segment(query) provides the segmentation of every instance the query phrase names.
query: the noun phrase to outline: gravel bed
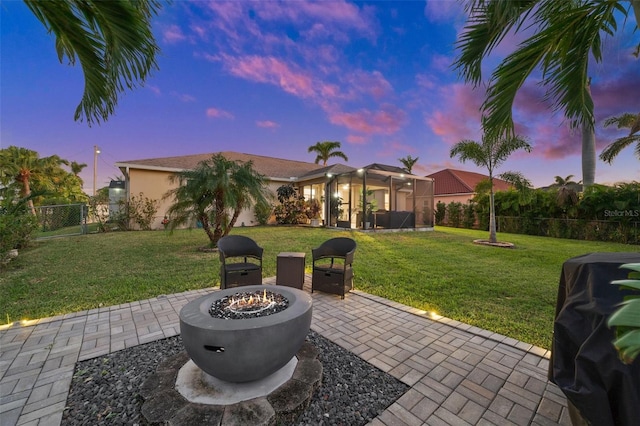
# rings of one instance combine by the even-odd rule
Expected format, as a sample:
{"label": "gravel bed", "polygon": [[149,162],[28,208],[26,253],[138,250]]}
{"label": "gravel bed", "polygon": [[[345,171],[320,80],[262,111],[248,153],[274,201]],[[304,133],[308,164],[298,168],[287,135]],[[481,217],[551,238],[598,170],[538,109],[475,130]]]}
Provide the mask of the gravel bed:
{"label": "gravel bed", "polygon": [[[180,335],[123,350],[107,355],[77,363],[61,425],[137,425],[146,423],[139,413],[143,400],[138,394],[138,390],[146,378],[155,371],[158,364],[168,357],[184,350]],[[309,407],[299,418],[295,426],[325,426],[332,425],[355,426],[364,425],[381,413],[398,398],[408,390],[408,386],[311,330],[307,338],[319,351],[318,358],[324,367],[322,384],[314,395]]]}

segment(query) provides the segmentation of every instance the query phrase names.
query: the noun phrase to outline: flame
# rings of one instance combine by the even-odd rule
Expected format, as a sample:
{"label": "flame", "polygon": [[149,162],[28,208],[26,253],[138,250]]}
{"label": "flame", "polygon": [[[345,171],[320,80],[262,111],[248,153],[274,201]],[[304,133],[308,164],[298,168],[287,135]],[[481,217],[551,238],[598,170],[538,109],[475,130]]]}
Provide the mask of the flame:
{"label": "flame", "polygon": [[261,296],[258,294],[253,294],[248,296],[244,295],[239,298],[231,298],[230,302],[226,309],[235,310],[233,311],[255,308],[256,310],[265,309],[271,306],[276,303],[273,295],[269,296],[267,295],[267,291],[265,288]]}

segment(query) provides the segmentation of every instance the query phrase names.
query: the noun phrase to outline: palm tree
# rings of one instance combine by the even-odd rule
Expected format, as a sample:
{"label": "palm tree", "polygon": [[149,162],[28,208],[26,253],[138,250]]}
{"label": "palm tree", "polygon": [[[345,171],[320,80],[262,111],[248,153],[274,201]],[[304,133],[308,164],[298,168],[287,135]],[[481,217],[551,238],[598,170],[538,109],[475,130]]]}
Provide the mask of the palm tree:
{"label": "palm tree", "polygon": [[[54,185],[51,178],[55,175],[62,164],[67,164],[67,162],[56,155],[48,157],[40,158],[37,152],[25,148],[13,146],[0,150],[0,170],[3,170],[4,181],[17,184],[19,188],[20,196],[25,199],[32,196],[32,182],[37,181],[42,190],[52,189]],[[34,216],[36,213],[32,198],[29,198],[28,203],[30,211]]]}
{"label": "palm tree", "polygon": [[191,224],[193,220],[199,221],[208,237],[212,247],[216,247],[217,243],[220,238],[229,234],[242,210],[248,208],[251,204],[266,203],[269,196],[264,177],[256,172],[251,161],[241,164],[237,162],[228,160],[220,154],[215,154],[208,160],[199,163],[195,169],[178,172],[170,176],[170,181],[179,185],[165,194],[165,198],[173,197],[174,202],[167,211],[170,220],[169,226],[172,231],[179,226]]}
{"label": "palm tree", "polygon": [[490,202],[489,240],[492,244],[497,242],[494,198],[493,184],[494,172],[511,154],[517,150],[523,149],[529,153],[531,150],[531,146],[525,139],[519,136],[511,136],[497,137],[493,134],[485,133],[481,143],[471,140],[464,140],[457,143],[450,149],[450,158],[458,157],[461,162],[471,161],[478,166],[486,168],[489,174]]}
{"label": "palm tree", "polygon": [[604,121],[604,128],[615,124],[618,129],[630,129],[629,135],[616,140],[607,146],[600,155],[601,159],[611,164],[614,158],[625,148],[635,143],[635,154],[640,160],[640,132],[640,114],[625,113],[619,116],[610,117]]}
{"label": "palm tree", "polygon": [[83,182],[82,178],[78,174],[81,173],[83,169],[87,167],[87,164],[83,163],[79,163],[75,161],[71,161],[70,166],[72,174],[78,178],[81,186],[85,183]]}
{"label": "palm tree", "polygon": [[578,193],[575,188],[580,184],[572,180],[575,175],[569,175],[564,178],[557,176],[554,177],[555,182],[551,187],[557,187],[556,202],[566,215],[567,208],[574,206],[578,203]]}
{"label": "palm tree", "polygon": [[159,51],[151,27],[151,20],[160,10],[160,2],[156,0],[135,0],[116,1],[82,0],[52,1],[24,0],[27,6],[36,17],[55,38],[56,51],[61,62],[66,59],[73,66],[78,59],[84,75],[85,82],[83,95],[74,115],[75,120],[86,120],[89,125],[95,122],[106,121],[114,111],[120,93],[143,85],[152,69],[157,69],[156,55]]}
{"label": "palm tree", "polygon": [[324,141],[322,142],[318,142],[308,148],[308,152],[313,152],[318,153],[314,163],[318,164],[321,160],[324,166],[326,166],[328,160],[333,157],[339,157],[348,162],[348,157],[341,151],[339,151],[341,143],[337,141]]}
{"label": "palm tree", "polygon": [[408,174],[411,174],[413,166],[417,163],[419,157],[414,158],[413,159],[411,155],[407,155],[406,157],[397,159],[403,164],[403,165]]}
{"label": "palm tree", "polygon": [[546,99],[553,101],[553,110],[562,110],[574,129],[582,125],[583,135],[583,184],[590,185],[595,174],[595,156],[590,154],[591,150],[595,150],[593,102],[590,92],[587,70],[590,55],[598,63],[602,61],[601,33],[613,35],[618,29],[618,23],[626,20],[632,8],[635,15],[637,28],[640,16],[640,1],[633,0],[630,8],[623,7],[625,0],[611,1],[568,1],[546,0],[515,1],[499,0],[472,0],[467,5],[469,16],[465,29],[457,42],[458,56],[453,64],[464,79],[476,86],[482,84],[482,62],[508,34],[531,31],[531,27],[526,22],[535,22],[535,32],[527,38],[495,68],[488,83],[486,97],[481,110],[487,116],[485,131],[499,135],[506,131],[509,136],[515,133],[512,113],[513,103],[517,92],[535,69],[542,68],[542,84],[547,87]]}

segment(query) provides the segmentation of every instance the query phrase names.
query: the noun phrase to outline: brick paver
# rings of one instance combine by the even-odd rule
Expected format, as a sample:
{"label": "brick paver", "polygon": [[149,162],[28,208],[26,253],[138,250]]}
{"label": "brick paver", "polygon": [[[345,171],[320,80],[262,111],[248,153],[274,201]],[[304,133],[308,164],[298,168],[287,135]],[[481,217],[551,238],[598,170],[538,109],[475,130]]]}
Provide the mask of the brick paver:
{"label": "brick paver", "polygon": [[[370,426],[503,425],[570,425],[565,398],[560,390],[546,379],[549,351],[498,334],[442,317],[430,317],[426,312],[355,290],[343,300],[338,296],[314,292],[312,329],[410,386],[410,390],[371,422]],[[76,362],[179,334],[179,311],[187,302],[215,290],[207,289],[157,297],[152,299],[42,319],[26,324],[15,324],[0,328],[0,426],[27,425],[60,425]],[[276,283],[273,277],[264,280],[265,285]],[[306,276],[305,289],[310,290],[310,277]]]}

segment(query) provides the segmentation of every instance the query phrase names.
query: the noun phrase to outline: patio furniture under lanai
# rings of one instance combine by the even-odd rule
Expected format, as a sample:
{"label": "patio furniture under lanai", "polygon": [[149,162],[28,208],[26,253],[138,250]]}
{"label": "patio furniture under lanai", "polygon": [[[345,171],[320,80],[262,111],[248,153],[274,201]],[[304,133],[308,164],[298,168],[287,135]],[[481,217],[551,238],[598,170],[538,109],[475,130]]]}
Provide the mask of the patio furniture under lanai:
{"label": "patio furniture under lanai", "polygon": [[350,291],[353,287],[353,271],[352,266],[356,247],[356,243],[353,239],[344,237],[338,237],[326,241],[317,248],[312,249],[313,266],[312,269],[312,292],[316,290],[339,295],[344,299],[345,293]]}
{"label": "patio furniture under lanai", "polygon": [[262,262],[263,248],[250,238],[238,235],[229,235],[221,238],[218,242],[218,250],[221,264],[220,271],[220,289],[249,285],[262,284]]}

